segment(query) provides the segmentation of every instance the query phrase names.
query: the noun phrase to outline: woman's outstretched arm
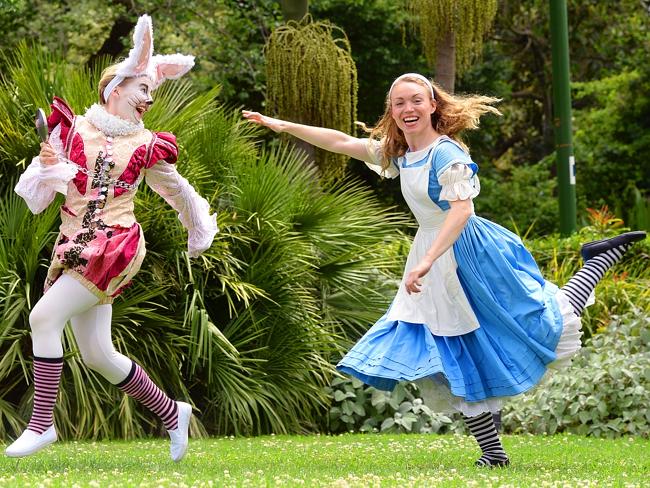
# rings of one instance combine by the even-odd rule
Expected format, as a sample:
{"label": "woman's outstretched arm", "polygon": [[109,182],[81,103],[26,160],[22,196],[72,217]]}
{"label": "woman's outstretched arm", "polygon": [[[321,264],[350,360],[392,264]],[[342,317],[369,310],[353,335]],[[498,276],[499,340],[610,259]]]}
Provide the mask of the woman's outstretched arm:
{"label": "woman's outstretched arm", "polygon": [[272,130],[279,133],[284,132],[289,134],[308,143],[331,152],[343,154],[356,159],[364,161],[368,161],[369,157],[366,146],[366,140],[354,137],[337,130],[300,124],[266,116],[259,113],[244,110],[242,113],[246,119],[254,123],[267,127]]}

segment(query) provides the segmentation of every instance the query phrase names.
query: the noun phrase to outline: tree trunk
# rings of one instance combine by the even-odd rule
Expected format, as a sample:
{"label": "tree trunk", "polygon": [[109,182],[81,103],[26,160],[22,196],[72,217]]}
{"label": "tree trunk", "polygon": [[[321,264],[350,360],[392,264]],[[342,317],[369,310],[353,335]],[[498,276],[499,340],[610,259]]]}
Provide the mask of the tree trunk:
{"label": "tree trunk", "polygon": [[315,154],[316,148],[312,145],[302,140],[295,137],[291,137],[292,142],[297,149],[304,153],[307,159],[308,163],[313,164],[315,163]]}
{"label": "tree trunk", "polygon": [[285,21],[291,21],[289,20],[300,21],[308,12],[309,0],[281,0],[280,2],[282,11]]}
{"label": "tree trunk", "polygon": [[445,35],[438,46],[435,70],[435,81],[444,89],[450,93],[454,93],[455,77],[455,36],[453,32],[449,31]]}

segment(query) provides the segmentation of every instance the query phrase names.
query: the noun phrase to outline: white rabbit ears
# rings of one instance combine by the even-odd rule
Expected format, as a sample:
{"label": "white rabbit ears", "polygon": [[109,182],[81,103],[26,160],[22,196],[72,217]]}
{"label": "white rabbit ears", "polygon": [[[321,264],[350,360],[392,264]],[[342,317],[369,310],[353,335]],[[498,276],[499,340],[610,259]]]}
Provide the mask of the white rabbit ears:
{"label": "white rabbit ears", "polygon": [[133,47],[130,51],[128,57],[118,65],[116,75],[106,87],[103,93],[104,98],[106,102],[114,89],[126,78],[130,77],[147,76],[154,82],[153,89],[157,88],[167,79],[177,79],[190,70],[194,64],[194,56],[178,54],[166,55],[153,55],[153,34],[151,17],[145,14],[138,19],[133,36]]}

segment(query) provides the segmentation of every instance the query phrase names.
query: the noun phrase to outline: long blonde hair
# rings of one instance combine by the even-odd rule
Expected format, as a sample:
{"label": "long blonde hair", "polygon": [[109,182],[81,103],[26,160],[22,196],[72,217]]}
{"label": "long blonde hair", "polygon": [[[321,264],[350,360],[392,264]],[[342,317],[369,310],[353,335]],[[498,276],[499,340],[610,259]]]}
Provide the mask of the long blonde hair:
{"label": "long blonde hair", "polygon": [[[436,83],[432,83],[435,98],[436,110],[431,116],[432,127],[440,134],[447,136],[458,142],[467,152],[467,148],[460,138],[461,131],[478,128],[480,117],[489,112],[498,115],[502,115],[500,111],[491,105],[501,100],[497,98],[478,95],[456,96],[447,92]],[[391,114],[390,92],[386,96],[385,112],[374,128],[368,129],[364,124],[359,123],[370,135],[371,139],[382,140],[382,168],[386,169],[390,166],[392,158],[403,156],[408,149],[408,145],[402,131],[397,125]],[[415,77],[405,76],[397,83],[406,82],[413,82],[425,87],[431,101],[430,89],[424,81]]]}

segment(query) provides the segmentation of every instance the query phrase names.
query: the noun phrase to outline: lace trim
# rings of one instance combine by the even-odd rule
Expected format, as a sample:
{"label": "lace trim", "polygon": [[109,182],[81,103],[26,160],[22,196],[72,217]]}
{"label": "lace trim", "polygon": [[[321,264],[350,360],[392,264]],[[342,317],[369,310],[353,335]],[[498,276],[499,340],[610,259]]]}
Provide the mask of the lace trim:
{"label": "lace trim", "polygon": [[44,165],[40,163],[40,158],[37,156],[21,175],[18,182],[15,187],[15,192],[25,200],[32,213],[37,214],[43,211],[54,199],[56,191],[66,195],[68,182],[74,178],[77,169],[65,164]]}
{"label": "lace trim", "polygon": [[93,104],[87,111],[84,116],[92,125],[106,135],[112,137],[129,135],[144,130],[144,125],[142,121],[136,124],[125,120],[115,115],[108,113],[100,104]]}
{"label": "lace trim", "polygon": [[200,196],[184,177],[179,174],[173,164],[167,163],[161,161],[146,171],[146,183],[177,211],[179,220],[188,231],[188,252],[191,257],[196,257],[204,251],[210,248],[215,235],[218,231],[216,219],[216,214],[210,214],[210,206],[206,199]]}

